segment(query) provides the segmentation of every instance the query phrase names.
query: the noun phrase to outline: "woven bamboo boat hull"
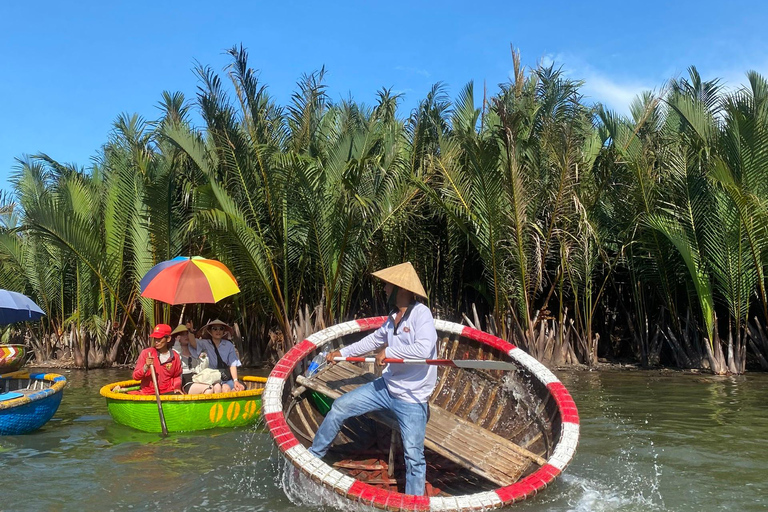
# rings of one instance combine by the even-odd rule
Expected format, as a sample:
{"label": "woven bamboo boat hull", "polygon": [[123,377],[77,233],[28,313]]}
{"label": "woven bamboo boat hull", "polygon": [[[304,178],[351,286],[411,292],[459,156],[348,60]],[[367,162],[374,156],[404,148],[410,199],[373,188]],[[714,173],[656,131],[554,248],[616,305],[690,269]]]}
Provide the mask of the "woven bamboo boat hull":
{"label": "woven bamboo boat hull", "polygon": [[314,334],[292,348],[278,363],[269,376],[263,397],[263,412],[268,429],[283,456],[309,480],[359,505],[395,511],[433,510],[438,511],[484,510],[502,507],[535,495],[556,479],[572,459],[579,439],[579,419],[576,407],[568,391],[550,371],[522,350],[499,338],[459,324],[437,320],[439,359],[489,359],[513,362],[518,368],[510,372],[495,370],[486,371],[447,367],[438,369],[438,384],[430,400],[430,414],[425,441],[427,469],[426,496],[405,495],[405,470],[396,421],[385,413],[374,413],[364,418],[348,420],[327,455],[321,461],[307,450],[333,399],[377,377],[374,366],[343,362],[325,368],[308,380],[305,374],[310,361],[321,351],[333,350],[356,341],[385,322],[384,316],[339,324]]}
{"label": "woven bamboo boat hull", "polygon": [[67,382],[64,376],[56,374],[29,374],[22,371],[0,375],[0,390],[4,393],[10,392],[22,395],[17,398],[0,401],[0,435],[16,435],[30,433],[40,428],[51,419],[56,412],[62,400],[64,388]]}
{"label": "woven bamboo boat hull", "polygon": [[4,374],[16,371],[20,369],[24,363],[25,349],[25,345],[0,345],[0,374]]}
{"label": "woven bamboo boat hull", "polygon": [[[221,427],[239,427],[251,425],[258,420],[262,405],[261,397],[266,378],[245,376],[242,380],[246,387],[245,391],[202,395],[160,395],[168,432],[183,432],[203,430]],[[161,432],[158,409],[155,395],[134,395],[126,393],[124,389],[139,386],[139,381],[130,380],[104,385],[99,393],[106,398],[109,413],[115,422],[146,432]],[[123,391],[113,391],[118,385]]]}

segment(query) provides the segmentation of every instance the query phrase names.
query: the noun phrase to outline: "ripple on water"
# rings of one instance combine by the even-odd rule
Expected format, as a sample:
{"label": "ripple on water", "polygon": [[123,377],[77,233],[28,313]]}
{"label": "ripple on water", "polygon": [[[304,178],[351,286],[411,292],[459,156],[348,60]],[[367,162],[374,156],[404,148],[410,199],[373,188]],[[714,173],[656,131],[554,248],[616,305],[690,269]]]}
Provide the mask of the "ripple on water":
{"label": "ripple on water", "polygon": [[[740,379],[716,379],[679,373],[629,372],[562,372],[557,374],[572,394],[580,411],[582,438],[574,460],[564,474],[543,493],[509,508],[515,511],[555,512],[614,511],[690,512],[725,510],[754,511],[768,509],[768,457],[764,456],[768,432],[768,375],[752,374]],[[264,428],[224,429],[185,434],[173,434],[166,439],[113,424],[98,390],[102,385],[127,378],[129,370],[102,370],[68,373],[69,383],[62,404],[54,419],[33,435],[0,437],[0,467],[5,475],[0,510],[25,511],[189,510],[268,511],[286,512],[367,509],[369,504],[349,502],[329,490],[325,507],[311,484],[284,465]]]}

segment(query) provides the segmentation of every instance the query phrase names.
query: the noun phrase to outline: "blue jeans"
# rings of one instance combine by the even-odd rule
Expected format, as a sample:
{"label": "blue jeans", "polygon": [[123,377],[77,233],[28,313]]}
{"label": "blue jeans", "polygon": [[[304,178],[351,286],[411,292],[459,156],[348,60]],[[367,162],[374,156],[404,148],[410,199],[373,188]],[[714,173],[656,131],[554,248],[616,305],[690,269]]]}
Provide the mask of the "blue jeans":
{"label": "blue jeans", "polygon": [[322,458],[327,452],[346,419],[374,411],[388,410],[394,412],[399,425],[404,449],[406,468],[406,494],[423,496],[426,479],[426,464],[424,456],[424,442],[426,425],[428,417],[428,403],[410,403],[391,396],[383,379],[379,378],[371,382],[359,387],[335,400],[330,411],[326,416],[315,436],[314,441],[309,451],[314,455]]}

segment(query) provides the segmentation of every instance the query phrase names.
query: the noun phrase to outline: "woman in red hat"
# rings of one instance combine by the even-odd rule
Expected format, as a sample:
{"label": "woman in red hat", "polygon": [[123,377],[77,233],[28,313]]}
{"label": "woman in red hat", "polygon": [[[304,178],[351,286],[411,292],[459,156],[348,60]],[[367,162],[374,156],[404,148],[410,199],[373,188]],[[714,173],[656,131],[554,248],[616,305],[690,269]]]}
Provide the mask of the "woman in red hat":
{"label": "woman in red hat", "polygon": [[166,324],[158,324],[149,336],[154,342],[154,346],[143,350],[140,354],[133,374],[133,378],[141,381],[141,386],[139,391],[128,392],[132,394],[153,395],[155,391],[152,379],[150,367],[154,367],[160,394],[168,394],[181,393],[181,383],[182,367],[180,358],[170,347],[172,328]]}

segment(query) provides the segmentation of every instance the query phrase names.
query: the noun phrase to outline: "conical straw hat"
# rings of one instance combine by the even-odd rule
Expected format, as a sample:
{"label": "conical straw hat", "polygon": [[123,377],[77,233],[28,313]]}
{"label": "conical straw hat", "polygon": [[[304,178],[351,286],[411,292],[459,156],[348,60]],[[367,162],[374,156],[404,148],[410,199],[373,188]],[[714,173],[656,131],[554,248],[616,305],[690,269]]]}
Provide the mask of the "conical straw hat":
{"label": "conical straw hat", "polygon": [[410,291],[419,296],[426,298],[427,295],[414,268],[410,262],[403,263],[374,272],[372,275],[406,290]]}

